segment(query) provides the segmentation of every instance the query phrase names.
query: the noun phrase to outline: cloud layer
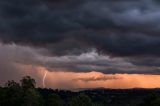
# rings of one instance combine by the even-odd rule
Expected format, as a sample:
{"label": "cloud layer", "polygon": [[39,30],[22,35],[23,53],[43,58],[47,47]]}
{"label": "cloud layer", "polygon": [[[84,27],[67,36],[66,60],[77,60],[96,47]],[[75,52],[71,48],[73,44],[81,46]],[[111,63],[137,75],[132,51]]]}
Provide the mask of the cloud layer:
{"label": "cloud layer", "polygon": [[[144,74],[159,74],[160,69],[158,64],[159,58],[158,58],[152,62],[147,62],[146,60],[150,61],[150,58],[146,58],[144,59],[139,58],[139,61],[136,60],[128,57],[124,58],[125,57],[112,57],[108,55],[103,55],[98,54],[96,50],[94,49],[88,52],[80,54],[81,55],[66,55],[62,56],[44,55],[46,50],[42,48],[33,48],[26,46],[22,46],[14,44],[9,45],[5,45],[1,44],[0,47],[0,56],[1,62],[0,64],[2,68],[1,69],[5,68],[5,69],[0,71],[8,71],[8,68],[16,71],[16,69],[20,71],[22,69],[21,72],[24,69],[20,68],[18,67],[23,66],[27,66],[26,65],[34,67],[43,67],[52,72],[55,71],[74,72],[78,73],[79,72],[85,72],[98,71],[104,73],[116,74],[117,73],[128,73],[133,74],[131,73]],[[152,64],[149,63],[154,63]]]}
{"label": "cloud layer", "polygon": [[96,0],[45,0],[13,0],[15,1],[7,0],[0,0],[0,39],[1,43],[0,48],[0,59],[1,57],[0,65],[6,68],[2,68],[0,72],[4,72],[2,70],[8,70],[12,69],[13,64],[30,65],[44,67],[50,71],[59,71],[84,72],[97,71],[105,73],[130,73],[153,74],[159,74],[160,68],[160,21],[160,5],[158,0]]}
{"label": "cloud layer", "polygon": [[154,55],[159,56],[160,52],[159,48],[160,44],[159,40],[160,40],[159,32],[160,26],[159,20],[160,12],[159,2],[155,0],[118,0],[114,1],[108,0],[100,0],[96,1],[88,0],[84,0],[80,1],[76,0],[71,0],[67,1],[61,0],[60,1],[54,0],[26,0],[22,1],[18,0],[13,1],[5,0],[1,0],[0,3],[1,4],[0,15],[1,15],[0,20],[1,25],[0,26],[1,37],[2,42],[6,42],[10,43],[13,42],[19,44],[31,45],[44,47],[49,49],[50,52],[56,54],[56,55],[75,54],[81,53],[87,50],[91,47],[95,48],[104,53],[108,53],[112,55],[124,56],[147,55]]}

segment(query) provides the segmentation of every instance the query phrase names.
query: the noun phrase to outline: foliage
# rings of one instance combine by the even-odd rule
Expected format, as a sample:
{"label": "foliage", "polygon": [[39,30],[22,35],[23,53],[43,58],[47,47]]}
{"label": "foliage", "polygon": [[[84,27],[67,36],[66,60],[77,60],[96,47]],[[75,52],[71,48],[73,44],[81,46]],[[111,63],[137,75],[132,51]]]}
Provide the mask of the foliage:
{"label": "foliage", "polygon": [[71,102],[70,102],[69,106],[92,106],[92,104],[91,100],[88,96],[84,94],[81,94],[76,97],[72,98]]}
{"label": "foliage", "polygon": [[25,106],[43,106],[43,102],[44,104],[43,99],[41,96],[37,91],[33,89],[30,89],[26,91],[22,94],[24,94],[22,100],[22,105]]}
{"label": "foliage", "polygon": [[5,85],[7,89],[3,90],[4,92],[3,100],[2,103],[8,106],[12,105],[17,106],[19,106],[21,103],[21,98],[23,93],[21,92],[23,92],[19,84],[19,83],[16,82],[12,80],[13,81],[8,81]]}
{"label": "foliage", "polygon": [[160,96],[156,94],[152,94],[148,95],[147,97],[145,97],[143,101],[140,105],[141,106],[160,106]]}
{"label": "foliage", "polygon": [[[12,80],[6,83],[4,88],[0,87],[0,106],[68,106],[69,102],[70,103],[70,106],[92,106],[92,104],[91,100],[87,95],[81,94],[78,96],[72,99],[71,102],[66,101],[62,99],[61,98],[60,96],[53,92],[46,95],[44,95],[39,91],[37,89],[35,85],[37,85],[36,84],[35,80],[28,76],[24,77],[20,80],[20,83],[18,83]],[[73,105],[76,104],[78,105]],[[58,90],[57,91],[58,93]]]}
{"label": "foliage", "polygon": [[156,93],[148,96],[145,96],[150,93],[151,93],[151,90],[144,90],[140,89],[136,90],[137,89],[125,90],[106,90],[102,89],[90,90],[86,90],[77,92],[73,92],[65,90],[60,90],[46,89],[36,88],[36,83],[34,79],[28,76],[24,77],[20,80],[20,83],[18,83],[13,80],[7,82],[4,87],[0,87],[0,106],[160,106],[160,89],[158,89],[152,90]]}
{"label": "foliage", "polygon": [[63,106],[63,102],[62,99],[59,97],[60,96],[53,93],[51,94],[49,94],[46,101],[46,105],[49,106]]}
{"label": "foliage", "polygon": [[29,76],[26,76],[21,79],[23,80],[20,80],[22,88],[26,90],[27,89],[34,89],[36,84],[35,80],[33,79]]}

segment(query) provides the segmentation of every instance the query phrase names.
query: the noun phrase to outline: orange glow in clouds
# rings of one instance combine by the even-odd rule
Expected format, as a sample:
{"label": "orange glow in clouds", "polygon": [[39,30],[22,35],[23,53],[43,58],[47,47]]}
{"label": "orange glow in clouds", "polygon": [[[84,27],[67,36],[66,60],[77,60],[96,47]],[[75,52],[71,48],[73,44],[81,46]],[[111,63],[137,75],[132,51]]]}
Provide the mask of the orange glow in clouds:
{"label": "orange glow in clouds", "polygon": [[48,72],[46,77],[45,82],[46,87],[51,88],[69,89],[80,88],[97,88],[101,87],[108,88],[112,88],[116,89],[121,88],[156,88],[160,87],[160,75],[152,75],[134,74],[105,74],[97,72],[80,73],[68,72]]}
{"label": "orange glow in clouds", "polygon": [[[157,88],[159,87],[160,89],[160,75],[152,75],[134,74],[105,74],[98,72],[93,71],[93,72],[82,73],[68,72],[47,72],[48,70],[45,70],[47,69],[41,67],[25,66],[21,66],[23,72],[22,76],[29,75],[34,78],[35,78],[38,86],[43,87],[45,84],[45,87],[50,88],[57,89],[55,88],[63,89],[67,89],[86,88],[97,88],[101,87],[108,88],[116,88],[114,89],[123,88]],[[47,74],[44,80],[44,76],[46,72],[48,73]],[[28,71],[29,70],[31,71]]]}

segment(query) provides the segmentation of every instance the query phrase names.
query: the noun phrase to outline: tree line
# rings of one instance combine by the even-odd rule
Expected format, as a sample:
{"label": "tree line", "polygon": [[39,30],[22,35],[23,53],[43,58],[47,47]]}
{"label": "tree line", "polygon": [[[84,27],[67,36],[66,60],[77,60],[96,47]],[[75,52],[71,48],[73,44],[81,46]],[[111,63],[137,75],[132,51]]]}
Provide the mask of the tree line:
{"label": "tree line", "polygon": [[69,99],[67,102],[63,100],[60,96],[54,93],[51,93],[47,94],[47,96],[41,94],[36,88],[36,83],[34,79],[29,76],[24,76],[20,81],[20,83],[15,82],[14,80],[8,81],[5,85],[5,87],[0,87],[0,106],[101,106],[95,103],[92,103],[91,99],[86,95],[84,94],[80,94],[73,97],[67,98],[65,99]]}
{"label": "tree line", "polygon": [[[105,95],[105,93],[99,93],[90,91],[73,93],[74,92],[62,90],[61,91],[49,89],[36,88],[36,81],[32,78],[29,76],[24,76],[20,81],[20,83],[18,83],[13,80],[6,82],[4,87],[0,87],[0,106],[156,106],[160,106],[160,95],[154,93],[144,97],[145,98],[140,99],[140,101],[138,105],[135,103],[138,101],[131,100],[133,101],[132,103],[128,105],[128,102],[127,102],[131,97],[131,95],[122,95],[119,97],[119,94],[116,95],[116,96],[112,93]],[[118,100],[117,100],[118,98],[120,99]],[[126,96],[125,98],[123,97]],[[105,104],[108,103],[107,105]]]}

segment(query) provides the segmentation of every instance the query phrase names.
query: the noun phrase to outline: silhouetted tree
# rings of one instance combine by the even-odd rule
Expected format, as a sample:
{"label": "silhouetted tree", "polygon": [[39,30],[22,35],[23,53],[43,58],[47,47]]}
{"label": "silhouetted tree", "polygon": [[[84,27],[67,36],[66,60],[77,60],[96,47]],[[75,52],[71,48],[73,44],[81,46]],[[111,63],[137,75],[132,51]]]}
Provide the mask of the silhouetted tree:
{"label": "silhouetted tree", "polygon": [[63,106],[63,102],[61,98],[59,98],[61,97],[53,93],[51,94],[49,94],[46,101],[46,105],[49,106]]}
{"label": "silhouetted tree", "polygon": [[29,76],[26,76],[21,79],[23,80],[20,80],[22,88],[25,90],[28,89],[34,89],[36,84],[35,80],[33,79]]}
{"label": "silhouetted tree", "polygon": [[36,83],[34,79],[33,79],[29,76],[25,76],[27,77],[23,77],[21,81],[20,79],[22,90],[23,88],[23,90],[22,105],[25,106],[43,106],[43,100],[40,94],[38,94],[40,93],[36,91],[35,87]]}
{"label": "silhouetted tree", "polygon": [[150,94],[150,95],[144,98],[143,103],[140,104],[140,106],[160,106],[160,96],[156,94]]}
{"label": "silhouetted tree", "polygon": [[44,102],[42,97],[36,90],[32,89],[28,89],[28,90],[24,92],[22,99],[22,106],[44,106]]}
{"label": "silhouetted tree", "polygon": [[4,89],[0,87],[0,105],[1,106],[1,104],[4,104],[5,100],[5,90]]}
{"label": "silhouetted tree", "polygon": [[9,82],[5,83],[5,87],[10,88],[20,88],[20,87],[19,83],[18,83],[13,80],[10,80],[12,81],[7,81]]}
{"label": "silhouetted tree", "polygon": [[4,92],[5,92],[3,104],[5,104],[7,106],[12,106],[10,105],[15,106],[19,106],[21,104],[21,100],[23,99],[21,99],[23,92],[22,94],[22,90],[19,84],[19,83],[16,82],[12,80],[10,81],[9,81],[5,84],[6,88]]}
{"label": "silhouetted tree", "polygon": [[[14,80],[8,81],[5,85],[5,87],[0,87],[0,106],[100,106],[100,105],[92,103],[90,97],[84,94],[74,93],[70,91],[63,91],[48,89],[50,90],[44,89],[43,88],[43,92],[38,89],[35,88],[36,83],[35,80],[28,76],[24,77],[20,81],[20,83],[15,82]],[[154,102],[157,104],[159,103],[159,99],[156,99],[158,100]],[[75,94],[79,94],[80,95],[76,96],[75,95]],[[61,97],[64,99],[63,101],[61,98]],[[71,99],[72,96],[74,98]],[[95,103],[97,103],[96,101]],[[157,106],[156,104],[155,106]]]}
{"label": "silhouetted tree", "polygon": [[95,103],[93,103],[92,106],[102,106],[102,105]]}
{"label": "silhouetted tree", "polygon": [[91,100],[88,96],[84,94],[81,94],[76,97],[72,98],[72,99],[69,104],[69,106],[92,106],[92,104]]}

